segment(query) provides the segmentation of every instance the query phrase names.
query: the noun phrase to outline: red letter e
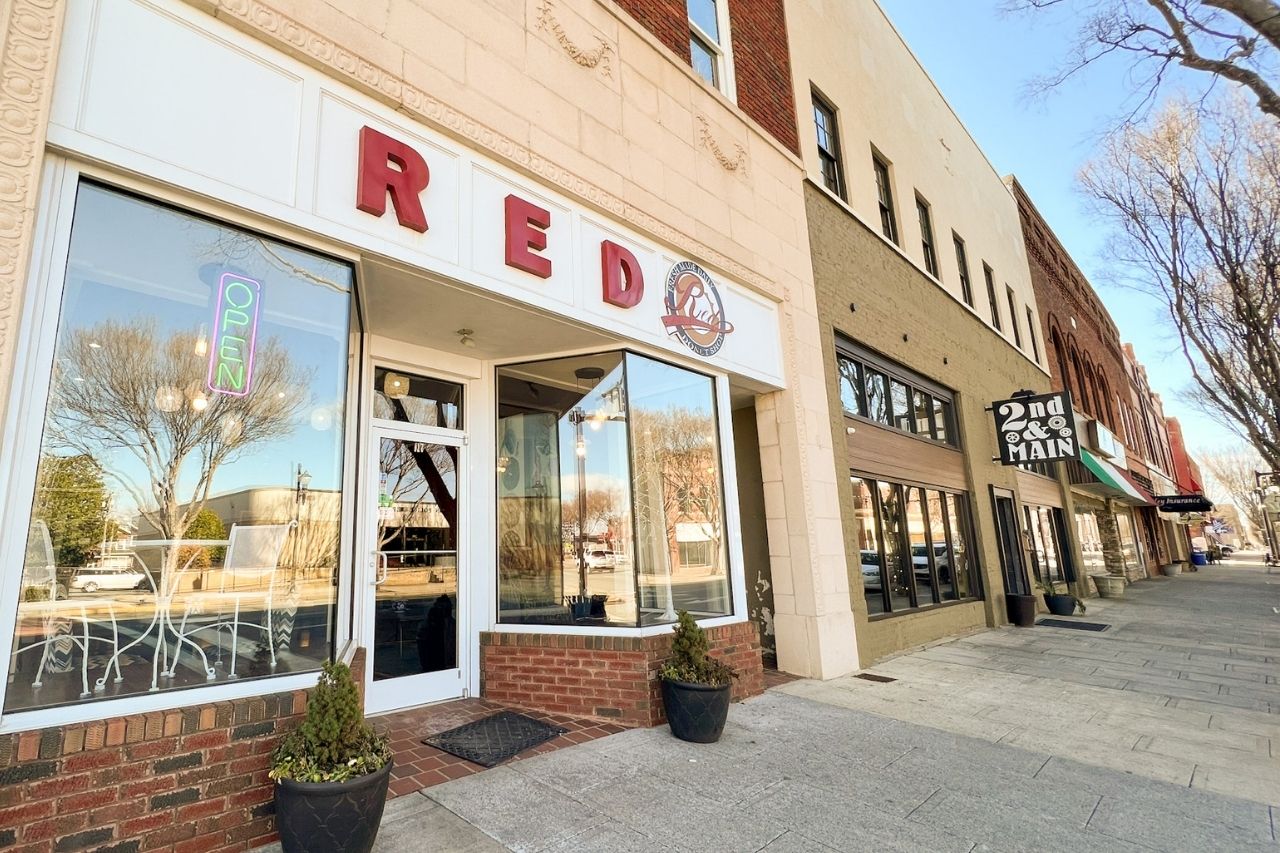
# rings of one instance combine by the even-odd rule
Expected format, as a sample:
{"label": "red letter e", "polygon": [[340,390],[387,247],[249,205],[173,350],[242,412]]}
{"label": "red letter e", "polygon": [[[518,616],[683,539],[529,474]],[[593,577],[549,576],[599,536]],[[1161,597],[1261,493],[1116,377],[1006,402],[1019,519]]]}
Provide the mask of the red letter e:
{"label": "red letter e", "polygon": [[550,212],[512,194],[505,197],[505,261],[507,265],[545,279],[552,275],[552,264],[551,259],[535,254],[547,248],[547,230],[550,225]]}

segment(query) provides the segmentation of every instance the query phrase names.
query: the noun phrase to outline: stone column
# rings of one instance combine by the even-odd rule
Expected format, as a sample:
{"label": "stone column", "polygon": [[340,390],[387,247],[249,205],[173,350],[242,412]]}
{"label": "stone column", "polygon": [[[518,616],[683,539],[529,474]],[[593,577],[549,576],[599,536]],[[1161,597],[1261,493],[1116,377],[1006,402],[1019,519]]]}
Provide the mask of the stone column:
{"label": "stone column", "polygon": [[4,419],[12,383],[18,332],[30,264],[36,210],[54,72],[64,12],[64,0],[9,0],[0,4],[0,424]]}
{"label": "stone column", "polygon": [[1108,509],[1095,512],[1103,548],[1104,560],[1108,573],[1127,578],[1123,554],[1121,549],[1119,532],[1114,513]]}
{"label": "stone column", "polygon": [[857,670],[858,659],[840,510],[838,487],[848,478],[836,476],[815,294],[811,289],[799,295],[789,292],[783,306],[783,328],[788,389],[755,398],[775,610],[774,620],[779,669],[809,678],[832,678]]}

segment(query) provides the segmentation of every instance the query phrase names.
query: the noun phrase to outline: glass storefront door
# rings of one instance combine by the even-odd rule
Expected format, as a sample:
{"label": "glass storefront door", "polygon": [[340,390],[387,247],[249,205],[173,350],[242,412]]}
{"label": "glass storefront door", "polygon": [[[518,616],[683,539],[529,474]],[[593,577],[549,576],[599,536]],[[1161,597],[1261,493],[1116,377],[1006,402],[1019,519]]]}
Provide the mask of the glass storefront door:
{"label": "glass storefront door", "polygon": [[461,696],[465,685],[461,657],[465,653],[464,608],[460,606],[460,542],[465,541],[460,526],[465,513],[460,512],[460,471],[466,471],[462,438],[451,431],[418,427],[376,428],[371,431],[369,469],[373,480],[365,497],[371,540],[371,564],[365,589],[365,647],[369,648],[367,710],[373,713]]}

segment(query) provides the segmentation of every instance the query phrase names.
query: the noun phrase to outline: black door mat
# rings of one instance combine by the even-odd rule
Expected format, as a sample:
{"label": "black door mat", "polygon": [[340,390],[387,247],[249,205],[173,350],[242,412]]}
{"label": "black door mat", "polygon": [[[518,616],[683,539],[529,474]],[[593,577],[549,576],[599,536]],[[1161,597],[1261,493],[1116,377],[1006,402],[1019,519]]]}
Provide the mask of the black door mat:
{"label": "black door mat", "polygon": [[1104,631],[1111,627],[1107,624],[1092,622],[1045,618],[1036,622],[1036,626],[1041,626],[1082,630],[1096,632]]}
{"label": "black door mat", "polygon": [[548,724],[519,713],[505,711],[431,736],[421,741],[425,744],[486,767],[492,767],[527,749],[531,748],[567,732],[564,728]]}

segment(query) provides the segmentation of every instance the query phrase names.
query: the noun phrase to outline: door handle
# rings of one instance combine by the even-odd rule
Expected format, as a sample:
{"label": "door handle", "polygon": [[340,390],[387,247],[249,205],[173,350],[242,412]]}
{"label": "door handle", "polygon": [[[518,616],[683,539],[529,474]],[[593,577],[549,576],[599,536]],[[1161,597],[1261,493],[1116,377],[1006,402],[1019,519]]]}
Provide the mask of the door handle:
{"label": "door handle", "polygon": [[375,578],[371,581],[371,585],[378,586],[387,580],[389,570],[387,554],[380,552],[375,552],[376,567],[375,572]]}

